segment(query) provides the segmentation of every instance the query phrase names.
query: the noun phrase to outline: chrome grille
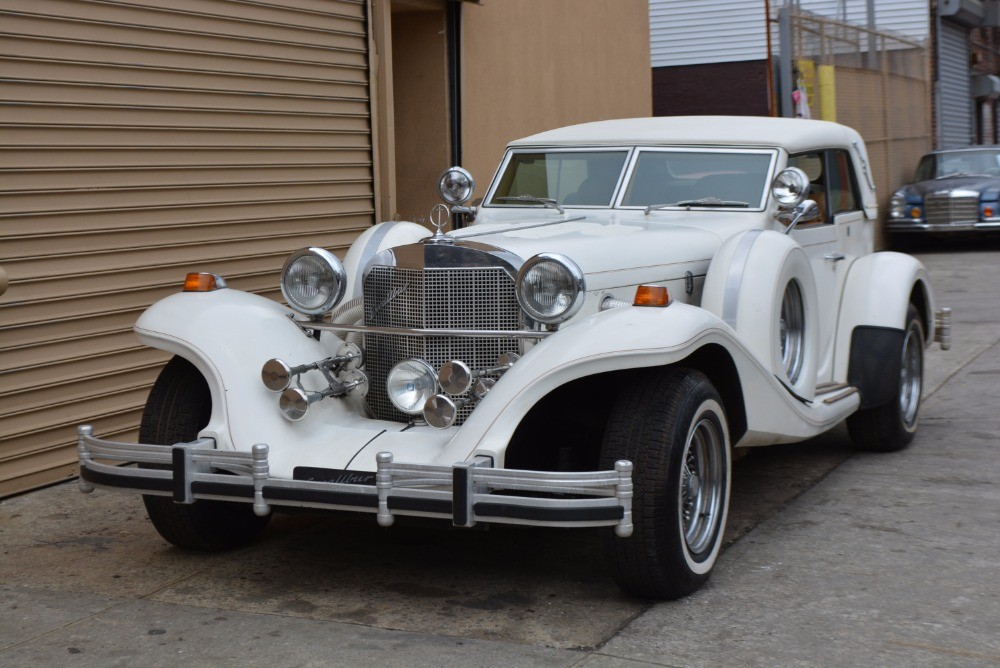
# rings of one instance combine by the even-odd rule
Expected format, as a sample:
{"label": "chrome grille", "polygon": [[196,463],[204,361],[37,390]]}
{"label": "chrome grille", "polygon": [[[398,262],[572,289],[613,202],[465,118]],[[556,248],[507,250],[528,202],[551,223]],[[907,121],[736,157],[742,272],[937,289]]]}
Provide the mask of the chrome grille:
{"label": "chrome grille", "polygon": [[[365,324],[371,326],[436,329],[516,330],[521,328],[520,311],[515,294],[513,278],[500,267],[406,269],[390,266],[374,266],[364,280]],[[436,370],[450,360],[461,360],[474,369],[493,367],[502,352],[518,352],[519,343],[513,339],[426,337],[383,334],[365,334],[366,367],[370,380],[369,405],[376,418],[407,422],[411,417],[397,410],[388,399],[385,387],[386,376],[395,364],[407,358],[422,358]],[[461,424],[473,410],[468,404],[459,409],[457,424]]]}
{"label": "chrome grille", "polygon": [[953,197],[946,195],[926,196],[925,203],[925,218],[927,223],[948,225],[957,224],[970,224],[978,221],[979,209],[979,202],[978,197]]}

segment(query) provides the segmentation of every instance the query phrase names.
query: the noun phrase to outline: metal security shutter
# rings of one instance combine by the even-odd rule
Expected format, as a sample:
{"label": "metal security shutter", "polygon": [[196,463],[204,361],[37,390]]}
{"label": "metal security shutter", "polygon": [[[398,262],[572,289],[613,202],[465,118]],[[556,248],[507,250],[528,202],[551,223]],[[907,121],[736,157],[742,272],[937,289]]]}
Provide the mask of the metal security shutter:
{"label": "metal security shutter", "polygon": [[134,439],[145,396],[166,354],[139,346],[130,328],[138,315],[154,301],[179,290],[186,271],[214,271],[226,277],[232,287],[274,296],[281,263],[289,251],[308,244],[340,251],[374,220],[365,0],[285,0],[281,2],[209,0],[0,0],[0,134],[0,259],[12,282],[0,301],[0,497],[73,474],[75,425],[89,421],[105,438]]}
{"label": "metal security shutter", "polygon": [[761,60],[767,58],[766,14],[763,0],[751,2],[744,0],[717,0],[694,2],[687,0],[650,0],[650,13],[651,64],[653,68],[736,61]]}
{"label": "metal security shutter", "polygon": [[973,139],[973,104],[970,75],[968,29],[942,20],[938,51],[939,112],[940,116],[938,122],[940,148],[953,148],[969,146]]}

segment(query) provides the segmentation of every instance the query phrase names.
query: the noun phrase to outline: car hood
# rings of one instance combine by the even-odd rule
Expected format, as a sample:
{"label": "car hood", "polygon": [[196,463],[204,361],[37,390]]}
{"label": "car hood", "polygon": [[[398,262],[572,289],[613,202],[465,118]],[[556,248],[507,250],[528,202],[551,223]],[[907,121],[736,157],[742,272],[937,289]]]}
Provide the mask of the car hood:
{"label": "car hood", "polygon": [[914,196],[923,197],[934,194],[950,192],[956,190],[963,190],[981,193],[993,192],[994,196],[1000,191],[1000,177],[975,175],[973,176],[954,176],[918,182],[905,187],[904,191],[907,196]]}
{"label": "car hood", "polygon": [[720,235],[706,229],[684,225],[653,222],[623,221],[619,223],[594,222],[572,218],[564,222],[542,221],[528,221],[510,224],[486,224],[461,230],[451,235],[459,244],[472,242],[502,249],[524,260],[542,252],[559,253],[571,258],[586,275],[588,290],[594,290],[646,282],[655,282],[682,277],[688,271],[702,276],[722,241]]}

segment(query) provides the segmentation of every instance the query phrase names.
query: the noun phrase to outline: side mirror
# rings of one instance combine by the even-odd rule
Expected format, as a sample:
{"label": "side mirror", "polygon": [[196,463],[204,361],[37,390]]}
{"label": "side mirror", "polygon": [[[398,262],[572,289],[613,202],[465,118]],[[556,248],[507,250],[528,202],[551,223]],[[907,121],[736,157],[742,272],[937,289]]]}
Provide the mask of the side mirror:
{"label": "side mirror", "polygon": [[784,231],[785,234],[789,234],[799,222],[815,220],[821,214],[817,204],[814,200],[808,199],[799,204],[793,211],[789,224]]}

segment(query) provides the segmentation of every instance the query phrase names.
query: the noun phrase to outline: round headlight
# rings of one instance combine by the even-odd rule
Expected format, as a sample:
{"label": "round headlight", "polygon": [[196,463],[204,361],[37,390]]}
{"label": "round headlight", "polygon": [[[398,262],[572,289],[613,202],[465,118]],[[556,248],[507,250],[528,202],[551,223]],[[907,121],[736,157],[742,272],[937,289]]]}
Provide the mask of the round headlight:
{"label": "round headlight", "polygon": [[585,283],[583,273],[573,261],[563,255],[551,253],[542,253],[529,259],[518,272],[516,288],[517,299],[521,307],[532,319],[545,324],[555,324],[563,322],[573,316],[581,308],[585,294]]}
{"label": "round headlight", "polygon": [[790,167],[783,170],[777,175],[772,183],[771,191],[773,196],[781,208],[790,209],[795,207],[805,200],[809,191],[809,179],[803,170],[796,167]]}
{"label": "round headlight", "polygon": [[386,382],[386,387],[388,396],[393,405],[401,411],[408,414],[417,414],[421,413],[427,400],[438,392],[437,375],[431,366],[422,360],[412,359],[398,363],[389,373]]}
{"label": "round headlight", "polygon": [[455,166],[448,169],[441,176],[439,182],[440,197],[450,204],[456,205],[461,204],[471,199],[475,186],[474,180],[469,172],[463,168]]}
{"label": "round headlight", "polygon": [[894,219],[901,219],[906,217],[906,203],[905,198],[902,193],[898,192],[892,196],[890,203],[890,217]]}
{"label": "round headlight", "polygon": [[322,248],[311,247],[297,251],[290,256],[283,266],[280,284],[282,294],[290,306],[298,312],[308,315],[320,315],[332,309],[344,296],[347,278],[345,268],[336,256]]}

